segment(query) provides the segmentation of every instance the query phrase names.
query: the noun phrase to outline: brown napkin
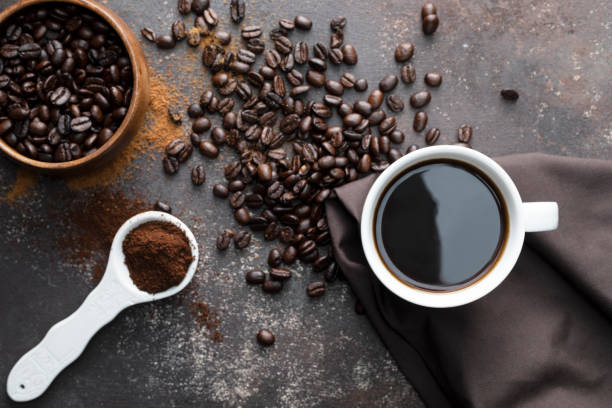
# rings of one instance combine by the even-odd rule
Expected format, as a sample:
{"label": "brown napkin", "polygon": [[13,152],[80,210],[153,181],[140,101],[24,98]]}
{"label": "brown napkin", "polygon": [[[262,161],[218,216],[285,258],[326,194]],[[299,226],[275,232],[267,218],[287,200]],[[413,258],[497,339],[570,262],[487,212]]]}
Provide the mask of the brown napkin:
{"label": "brown napkin", "polygon": [[536,154],[504,156],[497,160],[515,181],[524,201],[558,201],[560,209],[560,226],[557,231],[527,234],[526,244],[515,268],[506,280],[489,295],[469,305],[448,309],[428,309],[405,302],[386,289],[372,273],[362,252],[358,223],[366,195],[375,178],[371,176],[336,189],[338,199],[329,200],[326,207],[337,260],[375,328],[407,377],[429,407],[467,406],[472,407],[612,407],[612,161],[579,159]]}

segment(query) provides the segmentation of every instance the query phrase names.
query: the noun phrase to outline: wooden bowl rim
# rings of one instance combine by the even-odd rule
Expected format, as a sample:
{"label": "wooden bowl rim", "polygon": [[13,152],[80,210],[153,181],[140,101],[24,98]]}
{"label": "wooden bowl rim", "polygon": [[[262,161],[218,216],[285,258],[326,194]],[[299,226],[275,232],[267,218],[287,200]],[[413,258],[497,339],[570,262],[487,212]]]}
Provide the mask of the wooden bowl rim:
{"label": "wooden bowl rim", "polygon": [[[127,112],[120,125],[111,138],[92,154],[78,159],[66,162],[46,162],[32,159],[20,153],[0,138],[0,149],[13,159],[32,168],[51,171],[58,170],[67,170],[81,167],[103,155],[115,145],[125,134],[126,129],[130,121],[136,117],[136,107],[139,93],[144,92],[145,79],[139,74],[140,70],[136,68],[140,65],[137,48],[140,47],[126,23],[110,9],[103,5],[91,0],[20,0],[0,13],[0,26],[9,18],[27,8],[47,3],[63,3],[72,4],[83,7],[105,20],[115,31],[121,40],[128,54],[132,68],[133,82],[133,88],[131,100]],[[143,72],[147,72],[145,66]]]}

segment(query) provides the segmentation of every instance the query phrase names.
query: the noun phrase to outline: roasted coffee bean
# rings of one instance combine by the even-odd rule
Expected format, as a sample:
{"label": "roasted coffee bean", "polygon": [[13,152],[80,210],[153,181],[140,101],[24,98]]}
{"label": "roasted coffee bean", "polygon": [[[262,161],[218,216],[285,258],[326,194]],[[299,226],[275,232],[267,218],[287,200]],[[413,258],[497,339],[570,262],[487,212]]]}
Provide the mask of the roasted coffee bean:
{"label": "roasted coffee bean", "polygon": [[458,141],[462,143],[466,143],[466,144],[470,142],[472,135],[473,132],[471,127],[467,125],[463,124],[458,130]]}
{"label": "roasted coffee bean", "polygon": [[325,61],[319,58],[313,57],[315,58],[310,58],[308,61],[310,67],[315,70],[321,72],[322,72],[326,71],[327,67],[327,65]]}
{"label": "roasted coffee bean", "polygon": [[382,135],[387,135],[394,131],[397,126],[397,122],[395,118],[393,117],[387,117],[378,125],[379,131]]}
{"label": "roasted coffee bean", "polygon": [[178,10],[180,14],[185,15],[189,14],[191,12],[192,4],[192,0],[178,0]]}
{"label": "roasted coffee bean", "polygon": [[296,16],[294,20],[295,26],[297,28],[301,30],[310,30],[312,26],[312,20],[309,18],[305,16]]}
{"label": "roasted coffee bean", "polygon": [[354,87],[357,81],[357,80],[353,74],[349,73],[344,73],[341,78],[340,81],[341,85],[345,88],[350,88]]}
{"label": "roasted coffee bean", "polygon": [[288,245],[283,252],[282,257],[282,262],[288,265],[291,265],[297,260],[298,252],[294,245]]}
{"label": "roasted coffee bean", "polygon": [[156,40],[156,44],[158,48],[163,49],[171,49],[175,47],[176,43],[176,42],[173,36],[168,34],[164,34],[164,35],[157,36]]}
{"label": "roasted coffee bean", "polygon": [[91,128],[92,124],[91,120],[89,117],[85,116],[82,116],[72,119],[70,124],[73,132],[77,132],[81,133],[87,131]]}
{"label": "roasted coffee bean", "polygon": [[166,203],[162,201],[157,201],[154,205],[154,210],[159,211],[165,212],[170,214],[171,213],[172,213],[171,207]]}
{"label": "roasted coffee bean", "polygon": [[384,96],[381,90],[375,89],[370,94],[368,98],[368,102],[372,107],[372,109],[378,109],[382,104],[384,100]]}
{"label": "roasted coffee bean", "polygon": [[323,60],[327,58],[329,51],[326,46],[326,45],[320,42],[317,42],[313,47],[313,52],[315,57]]}
{"label": "roasted coffee bean", "polygon": [[424,18],[428,15],[433,14],[437,14],[437,10],[434,4],[430,3],[425,3],[427,4],[423,5],[421,13],[422,18]]}
{"label": "roasted coffee bean", "polygon": [[322,87],[325,83],[326,78],[324,73],[314,70],[313,71],[312,69],[307,71],[306,78],[307,82],[311,85],[318,88]]}
{"label": "roasted coffee bean", "polygon": [[221,184],[215,184],[213,187],[213,194],[218,197],[221,198],[227,198],[229,195],[229,190],[225,185]]}
{"label": "roasted coffee bean", "polygon": [[406,154],[410,153],[419,149],[419,146],[415,144],[413,144],[407,147]]}
{"label": "roasted coffee bean", "polygon": [[344,41],[344,35],[343,30],[339,29],[332,33],[330,37],[330,48],[337,48],[341,46]]}
{"label": "roasted coffee bean", "polygon": [[342,16],[335,16],[330,22],[330,26],[333,32],[343,28],[346,24],[346,18]]}
{"label": "roasted coffee bean", "polygon": [[[271,249],[268,255],[267,262],[270,267],[274,268],[278,267],[281,263],[282,262],[281,258],[281,254],[279,250],[277,249]],[[272,278],[275,278],[276,277],[271,274],[273,273],[270,274]]]}
{"label": "roasted coffee bean", "polygon": [[256,56],[253,52],[246,49],[240,48],[237,55],[238,60],[242,62],[247,64],[251,64],[255,62]]}
{"label": "roasted coffee bean", "polygon": [[72,95],[69,89],[65,87],[58,87],[51,93],[49,97],[49,101],[54,105],[59,106],[65,105],[70,99]]}
{"label": "roasted coffee bean", "polygon": [[310,283],[307,287],[307,295],[310,297],[318,297],[322,296],[325,292],[326,288],[326,283],[321,281],[315,281],[317,282]]}
{"label": "roasted coffee bean", "polygon": [[196,119],[200,117],[204,114],[204,112],[200,104],[198,103],[194,103],[189,106],[187,112],[189,117],[192,118]]}
{"label": "roasted coffee bean", "polygon": [[413,122],[413,129],[417,132],[422,132],[425,128],[427,124],[428,119],[428,115],[424,112],[420,111],[415,114]]}
{"label": "roasted coffee bean", "polygon": [[208,9],[210,3],[209,0],[192,0],[191,9],[196,15],[202,14],[206,9]]}
{"label": "roasted coffee bean", "polygon": [[204,11],[203,16],[207,25],[212,28],[217,26],[219,19],[218,21],[218,16],[216,12],[211,8],[208,8]]}
{"label": "roasted coffee bean", "polygon": [[[270,277],[274,280],[281,281],[285,281],[291,278],[291,271],[283,268],[272,267],[269,273]],[[272,250],[277,252],[279,251],[277,250]],[[280,263],[280,258],[279,259],[279,265]],[[280,253],[278,253],[279,255],[280,256]]]}
{"label": "roasted coffee bean", "polygon": [[224,174],[227,180],[232,180],[239,176],[242,170],[242,164],[238,161],[234,161],[225,166],[224,170]]}
{"label": "roasted coffee bean", "polygon": [[362,92],[368,89],[368,83],[366,79],[365,78],[361,78],[356,81],[354,87],[356,91],[361,92]]}
{"label": "roasted coffee bean", "polygon": [[195,133],[199,133],[200,134],[205,132],[209,130],[211,126],[211,123],[209,119],[203,116],[201,116],[201,117],[194,121],[192,125],[192,129]]}
{"label": "roasted coffee bean", "polygon": [[199,151],[200,149],[201,153],[210,158],[215,158],[219,155],[219,151],[218,149],[212,142],[208,141],[202,141],[199,146]]}
{"label": "roasted coffee bean", "polygon": [[276,69],[280,63],[281,59],[281,57],[279,53],[275,50],[266,50],[265,49],[264,54],[265,61],[268,66],[273,69]]}
{"label": "roasted coffee bean", "polygon": [[292,42],[286,37],[284,36],[279,36],[278,38],[274,40],[274,45],[277,51],[282,54],[286,55],[292,52],[293,46]]}
{"label": "roasted coffee bean", "polygon": [[395,58],[397,62],[403,62],[407,61],[412,58],[412,57],[414,53],[414,45],[410,42],[404,42],[399,44],[396,48],[395,53]]}
{"label": "roasted coffee bean", "polygon": [[389,134],[389,137],[392,143],[397,144],[402,144],[404,141],[405,137],[404,133],[400,130],[395,129],[397,130],[395,130]]}
{"label": "roasted coffee bean", "polygon": [[252,235],[252,234],[246,231],[240,231],[234,235],[234,244],[237,249],[243,249],[247,247],[250,243]]}
{"label": "roasted coffee bean", "polygon": [[182,41],[186,36],[185,24],[180,20],[176,20],[172,25],[171,29],[175,40],[178,41]]}
{"label": "roasted coffee bean", "polygon": [[408,64],[401,67],[400,76],[403,82],[408,84],[413,83],[416,79],[416,71],[413,65],[412,64]]}
{"label": "roasted coffee bean", "polygon": [[358,125],[362,120],[363,118],[361,114],[357,113],[352,113],[344,117],[343,121],[345,126],[350,127],[354,127]]}
{"label": "roasted coffee bean", "polygon": [[247,49],[252,52],[256,54],[260,54],[264,51],[265,47],[265,43],[261,39],[257,38],[252,38],[247,41]]}
{"label": "roasted coffee bean", "polygon": [[338,48],[331,48],[329,52],[328,57],[329,60],[332,64],[337,65],[341,64],[343,60],[343,56],[342,51]]}
{"label": "roasted coffee bean", "polygon": [[305,41],[301,41],[296,44],[294,51],[294,57],[295,63],[302,65],[308,61],[309,54],[308,45]]}
{"label": "roasted coffee bean", "polygon": [[206,175],[204,167],[200,165],[198,165],[192,168],[191,177],[193,184],[198,186],[204,183],[206,179]]}
{"label": "roasted coffee bean", "polygon": [[251,25],[243,28],[242,27],[241,33],[242,37],[247,40],[261,36],[262,32],[260,26],[255,25]]}
{"label": "roasted coffee bean", "polygon": [[287,80],[294,86],[298,86],[303,84],[304,80],[302,73],[294,69],[287,73]]}
{"label": "roasted coffee bean", "polygon": [[430,72],[425,75],[424,82],[428,85],[433,87],[437,87],[441,85],[442,81],[442,75],[436,72]]}
{"label": "roasted coffee bean", "polygon": [[519,94],[516,90],[512,89],[502,89],[500,93],[503,99],[511,101],[515,101],[519,98]]}
{"label": "roasted coffee bean", "polygon": [[395,162],[397,160],[402,157],[402,155],[400,151],[396,149],[390,149],[390,150],[387,154],[391,162]]}
{"label": "roasted coffee bean", "polygon": [[282,281],[272,280],[266,280],[263,285],[263,291],[269,293],[277,293],[281,291],[283,287]]}
{"label": "roasted coffee bean", "polygon": [[410,96],[410,103],[412,107],[417,109],[423,107],[429,103],[431,99],[431,94],[427,91],[420,91],[415,93]]}
{"label": "roasted coffee bean", "polygon": [[437,15],[435,14],[429,14],[423,18],[422,27],[423,33],[427,35],[432,35],[437,29],[439,25],[439,19]]}
{"label": "roasted coffee bean", "polygon": [[162,160],[164,170],[167,174],[172,175],[179,171],[179,163],[177,158],[170,156],[165,156]]}
{"label": "roasted coffee bean", "polygon": [[265,279],[265,274],[263,271],[259,270],[251,270],[246,273],[245,278],[247,283],[254,284],[260,284],[264,283]]}
{"label": "roasted coffee bean", "polygon": [[224,45],[229,45],[231,41],[232,37],[230,33],[226,31],[217,31],[214,36],[215,39],[219,44]]}
{"label": "roasted coffee bean", "polygon": [[439,138],[440,134],[440,130],[436,128],[432,128],[427,131],[425,138],[426,144],[431,145],[435,144]]}
{"label": "roasted coffee bean", "polygon": [[348,65],[353,65],[357,64],[358,60],[358,55],[356,50],[353,45],[348,44],[346,44],[342,46],[341,50],[343,54],[343,61]]}
{"label": "roasted coffee bean", "polygon": [[234,23],[239,23],[244,19],[245,15],[245,4],[244,0],[231,0],[230,5],[230,14],[231,18]]}
{"label": "roasted coffee bean", "polygon": [[331,94],[337,96],[342,96],[344,89],[343,85],[339,82],[334,80],[327,80],[325,83],[325,89]]}
{"label": "roasted coffee bean", "polygon": [[176,139],[172,141],[166,146],[165,153],[170,156],[175,156],[179,154],[185,147],[185,143],[183,140],[179,139]]}
{"label": "roasted coffee bean", "polygon": [[396,75],[392,74],[387,74],[379,83],[379,89],[383,92],[388,92],[394,89],[398,83],[398,79]]}
{"label": "roasted coffee bean", "polygon": [[292,30],[295,28],[295,24],[293,20],[287,19],[280,19],[279,22],[279,27],[287,32]]}
{"label": "roasted coffee bean", "polygon": [[234,214],[236,220],[239,224],[244,226],[249,224],[250,220],[251,220],[251,216],[249,212],[246,208],[240,207],[242,208],[237,209]]}
{"label": "roasted coffee bean", "polygon": [[217,238],[216,241],[216,245],[217,249],[221,251],[226,250],[229,246],[234,235],[234,233],[230,230],[225,229]]}
{"label": "roasted coffee bean", "polygon": [[386,102],[388,107],[392,112],[397,113],[403,111],[404,107],[404,103],[400,96],[393,94],[395,95],[391,95],[386,98]]}

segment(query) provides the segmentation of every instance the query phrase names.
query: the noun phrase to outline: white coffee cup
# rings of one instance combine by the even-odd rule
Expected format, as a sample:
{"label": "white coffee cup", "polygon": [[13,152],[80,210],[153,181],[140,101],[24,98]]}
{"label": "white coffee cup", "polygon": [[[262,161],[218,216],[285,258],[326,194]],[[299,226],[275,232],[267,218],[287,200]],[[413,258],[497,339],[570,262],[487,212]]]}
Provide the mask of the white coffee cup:
{"label": "white coffee cup", "polygon": [[[506,278],[513,268],[521,252],[526,232],[533,232],[555,230],[558,226],[558,206],[556,202],[539,202],[523,203],[514,182],[500,165],[485,155],[471,149],[459,146],[436,146],[425,148],[409,153],[393,163],[378,177],[368,193],[362,212],[361,223],[361,239],[364,252],[371,268],[379,280],[396,295],[412,303],[427,307],[442,308],[460,306],[474,301],[491,292]],[[403,282],[390,272],[377,251],[374,234],[374,227],[376,208],[387,186],[394,181],[399,174],[424,162],[438,159],[446,159],[465,163],[481,171],[495,184],[507,209],[508,221],[505,243],[495,263],[489,271],[473,283],[455,290],[445,290],[435,291],[422,289]]]}

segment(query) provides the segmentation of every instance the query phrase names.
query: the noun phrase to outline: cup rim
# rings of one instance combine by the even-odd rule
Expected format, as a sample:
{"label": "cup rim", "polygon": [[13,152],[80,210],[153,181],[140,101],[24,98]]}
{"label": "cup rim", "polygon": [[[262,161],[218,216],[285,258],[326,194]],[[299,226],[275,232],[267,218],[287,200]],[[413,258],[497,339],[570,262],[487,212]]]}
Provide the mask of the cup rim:
{"label": "cup rim", "polygon": [[[518,259],[523,245],[525,232],[521,208],[522,200],[514,182],[501,166],[486,155],[465,147],[448,145],[450,146],[433,146],[420,149],[406,155],[396,161],[378,176],[368,193],[363,207],[360,225],[362,247],[369,265],[376,276],[383,284],[396,295],[405,300],[418,305],[435,308],[443,308],[459,306],[475,301],[494,290],[508,275]],[[386,187],[403,171],[420,163],[437,159],[447,159],[463,161],[477,168],[487,175],[500,191],[508,212],[508,220],[506,240],[495,264],[486,274],[468,286],[450,291],[431,291],[407,285],[390,272],[378,254],[374,238],[374,219],[377,204]]]}

